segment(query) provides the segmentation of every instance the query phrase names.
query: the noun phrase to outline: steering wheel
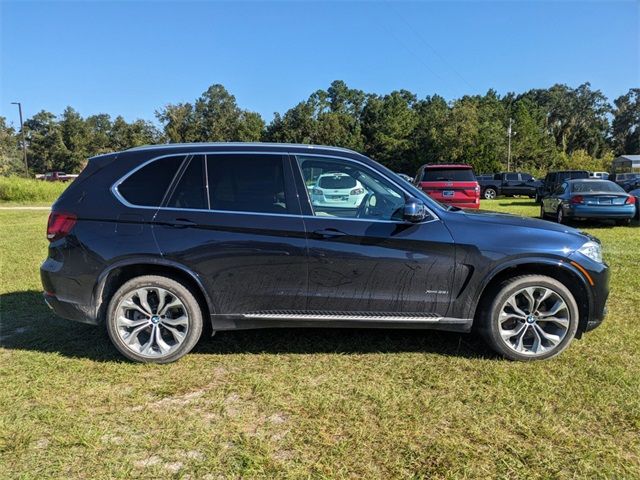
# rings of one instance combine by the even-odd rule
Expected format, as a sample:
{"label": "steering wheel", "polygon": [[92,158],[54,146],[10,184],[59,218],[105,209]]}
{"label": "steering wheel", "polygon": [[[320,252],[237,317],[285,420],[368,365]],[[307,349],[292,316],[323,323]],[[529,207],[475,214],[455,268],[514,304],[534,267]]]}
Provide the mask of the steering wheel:
{"label": "steering wheel", "polygon": [[363,198],[361,202],[356,211],[356,218],[363,218],[367,216],[368,215],[369,207],[369,202],[372,195],[372,194],[368,192]]}

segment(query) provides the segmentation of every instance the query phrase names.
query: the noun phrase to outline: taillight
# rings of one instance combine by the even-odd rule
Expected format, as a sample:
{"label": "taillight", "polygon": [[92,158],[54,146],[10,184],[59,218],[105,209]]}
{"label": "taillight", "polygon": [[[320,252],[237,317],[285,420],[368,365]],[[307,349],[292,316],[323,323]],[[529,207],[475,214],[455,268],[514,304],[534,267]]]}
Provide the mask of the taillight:
{"label": "taillight", "polygon": [[364,193],[364,189],[360,188],[355,188],[350,191],[350,195],[359,195]]}
{"label": "taillight", "polygon": [[584,200],[583,196],[579,195],[575,195],[577,196],[573,196],[570,201],[571,204],[581,204],[585,201]]}
{"label": "taillight", "polygon": [[625,202],[625,204],[629,204],[632,205],[636,203],[636,199],[635,196],[628,196]]}
{"label": "taillight", "polygon": [[69,233],[76,223],[77,217],[73,214],[57,212],[51,212],[49,216],[47,230],[47,239],[52,242],[64,237]]}
{"label": "taillight", "polygon": [[474,189],[476,194],[479,194],[480,192],[480,188],[479,184],[476,184],[475,188]]}

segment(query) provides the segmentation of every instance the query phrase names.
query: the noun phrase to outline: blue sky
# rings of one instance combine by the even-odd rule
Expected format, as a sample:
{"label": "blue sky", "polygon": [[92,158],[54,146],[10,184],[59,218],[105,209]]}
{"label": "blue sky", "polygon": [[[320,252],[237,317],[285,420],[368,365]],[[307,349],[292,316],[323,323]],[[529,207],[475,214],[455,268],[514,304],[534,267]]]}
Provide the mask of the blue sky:
{"label": "blue sky", "polygon": [[154,119],[154,111],[168,103],[193,101],[211,84],[220,83],[233,93],[241,107],[257,111],[268,120],[336,79],[368,92],[385,93],[404,87],[422,97],[436,93],[450,99],[469,93],[484,93],[491,87],[502,93],[566,83],[574,87],[588,80],[611,99],[640,84],[640,1],[474,2],[245,2],[35,2],[0,2],[0,114],[17,124],[17,111],[10,101],[22,100],[27,117],[44,108],[58,114],[69,104],[85,115],[103,112],[131,119]]}

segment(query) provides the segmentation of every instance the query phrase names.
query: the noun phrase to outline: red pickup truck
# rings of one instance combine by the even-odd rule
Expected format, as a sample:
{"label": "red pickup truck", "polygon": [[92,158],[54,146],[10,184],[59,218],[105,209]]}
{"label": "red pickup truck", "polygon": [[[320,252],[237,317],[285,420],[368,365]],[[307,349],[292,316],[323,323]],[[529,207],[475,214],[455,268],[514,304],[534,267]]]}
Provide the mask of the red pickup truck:
{"label": "red pickup truck", "polygon": [[67,174],[63,172],[57,171],[53,171],[42,174],[36,175],[36,179],[47,181],[53,181],[68,182],[73,180],[78,177],[78,174]]}
{"label": "red pickup truck", "polygon": [[464,164],[425,164],[418,171],[415,180],[415,184],[431,197],[440,202],[462,208],[469,208],[478,209],[480,205],[480,188],[475,175],[471,166]]}

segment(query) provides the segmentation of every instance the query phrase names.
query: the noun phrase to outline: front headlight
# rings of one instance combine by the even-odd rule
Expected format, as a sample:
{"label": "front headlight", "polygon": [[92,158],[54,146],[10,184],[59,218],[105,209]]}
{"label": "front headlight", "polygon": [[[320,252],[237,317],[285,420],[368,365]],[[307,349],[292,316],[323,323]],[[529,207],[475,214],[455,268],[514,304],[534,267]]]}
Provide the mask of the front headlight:
{"label": "front headlight", "polygon": [[576,251],[596,262],[601,263],[603,262],[602,255],[602,249],[600,244],[592,241],[588,241]]}

